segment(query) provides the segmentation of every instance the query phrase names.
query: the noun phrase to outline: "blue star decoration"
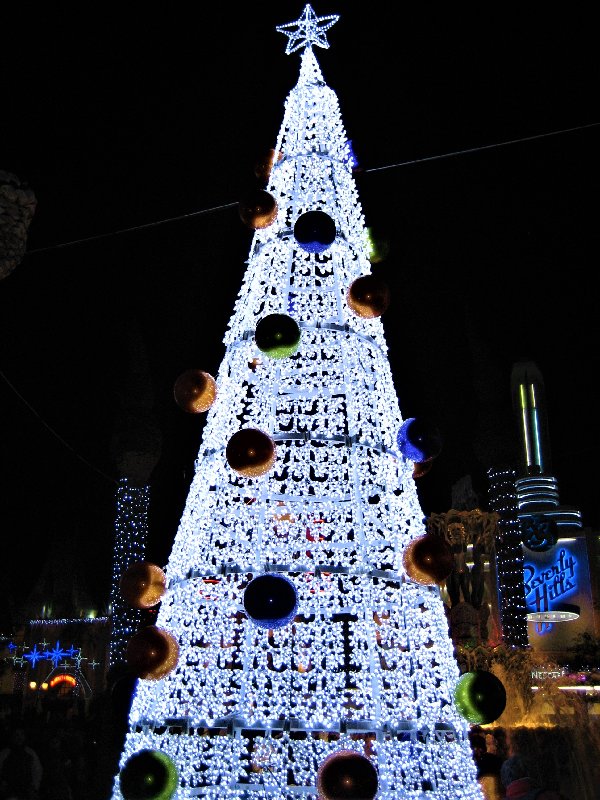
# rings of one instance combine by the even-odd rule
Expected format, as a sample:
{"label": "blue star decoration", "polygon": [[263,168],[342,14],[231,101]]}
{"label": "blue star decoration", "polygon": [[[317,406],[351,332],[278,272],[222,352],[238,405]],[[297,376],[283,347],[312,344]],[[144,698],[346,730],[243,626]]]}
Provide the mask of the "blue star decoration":
{"label": "blue star decoration", "polygon": [[26,654],[24,654],[24,658],[28,660],[32,668],[36,666],[37,662],[45,658],[45,654],[37,650],[37,643],[30,652]]}
{"label": "blue star decoration", "polygon": [[60,643],[58,640],[53,650],[47,650],[43,655],[52,662],[54,667],[56,668],[60,659],[65,656],[65,651],[60,647]]}
{"label": "blue star decoration", "polygon": [[314,45],[325,49],[329,49],[329,44],[324,33],[338,21],[340,15],[331,15],[320,17],[316,16],[311,6],[307,4],[304,8],[302,16],[294,22],[276,27],[277,32],[284,33],[288,38],[285,54],[290,54],[301,48],[310,47]]}

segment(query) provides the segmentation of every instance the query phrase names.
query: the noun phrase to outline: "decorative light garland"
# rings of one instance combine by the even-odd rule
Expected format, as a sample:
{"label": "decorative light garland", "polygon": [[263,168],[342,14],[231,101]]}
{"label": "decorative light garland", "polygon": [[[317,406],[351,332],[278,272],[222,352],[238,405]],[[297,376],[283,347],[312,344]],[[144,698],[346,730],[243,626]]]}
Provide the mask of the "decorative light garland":
{"label": "decorative light garland", "polygon": [[527,612],[523,582],[523,554],[520,525],[518,517],[517,496],[515,484],[516,474],[514,468],[496,469],[488,469],[490,509],[499,513],[498,529],[499,533],[495,545],[499,601],[499,609],[504,642],[508,645],[526,648],[529,644],[527,626]]}
{"label": "decorative light garland", "polygon": [[115,542],[113,550],[113,565],[110,600],[112,626],[109,653],[109,667],[124,661],[127,644],[131,636],[137,631],[142,618],[141,611],[128,606],[121,595],[119,586],[122,575],[131,564],[144,559],[146,548],[148,528],[148,512],[150,497],[149,486],[137,487],[127,478],[121,478],[117,488],[116,499]]}

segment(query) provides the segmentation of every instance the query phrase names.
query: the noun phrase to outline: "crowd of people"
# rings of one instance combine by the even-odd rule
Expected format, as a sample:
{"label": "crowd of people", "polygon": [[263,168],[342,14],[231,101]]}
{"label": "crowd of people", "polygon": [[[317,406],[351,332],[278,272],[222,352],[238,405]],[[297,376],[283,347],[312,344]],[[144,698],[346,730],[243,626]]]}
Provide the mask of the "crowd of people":
{"label": "crowd of people", "polygon": [[[105,748],[93,723],[80,720],[65,721],[60,724],[17,718],[3,721],[3,726],[0,730],[0,800],[94,800],[94,792],[98,792],[96,800],[103,800],[110,795],[109,776],[106,772],[110,765],[102,762],[101,755]],[[469,737],[481,787],[486,800],[572,800],[552,789],[536,786],[531,776],[531,769],[524,754],[512,752],[510,746],[496,741],[494,737],[474,728]]]}
{"label": "crowd of people", "polygon": [[537,784],[532,777],[533,769],[526,756],[512,750],[510,744],[504,742],[500,745],[492,734],[487,734],[477,729],[471,729],[470,742],[477,770],[478,779],[486,800],[571,800],[558,791]]}
{"label": "crowd of people", "polygon": [[116,753],[107,748],[97,730],[97,726],[78,719],[58,724],[49,723],[39,719],[32,720],[19,717],[2,720],[0,724],[0,800],[106,800],[110,795],[110,784],[113,765],[107,761],[107,755],[114,760]]}

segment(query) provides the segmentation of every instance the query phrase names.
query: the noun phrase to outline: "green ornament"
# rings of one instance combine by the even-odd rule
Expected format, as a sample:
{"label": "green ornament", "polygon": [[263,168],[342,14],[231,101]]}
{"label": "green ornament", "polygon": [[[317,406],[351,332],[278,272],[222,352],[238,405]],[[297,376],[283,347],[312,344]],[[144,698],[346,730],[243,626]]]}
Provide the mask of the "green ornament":
{"label": "green ornament", "polygon": [[298,323],[290,316],[283,314],[271,314],[262,318],[258,323],[255,330],[255,342],[260,351],[269,357],[275,359],[281,359],[293,355],[297,350],[300,343],[301,333]]}
{"label": "green ornament", "polygon": [[146,749],[134,754],[129,758],[120,772],[119,779],[120,789],[124,800],[171,800],[175,793],[179,782],[177,769],[171,758],[161,751]]}
{"label": "green ornament", "polygon": [[484,670],[476,670],[462,674],[456,686],[454,692],[454,701],[457,711],[470,723],[479,725],[488,724],[498,719],[504,711],[506,704],[506,691],[501,681],[491,672]]}

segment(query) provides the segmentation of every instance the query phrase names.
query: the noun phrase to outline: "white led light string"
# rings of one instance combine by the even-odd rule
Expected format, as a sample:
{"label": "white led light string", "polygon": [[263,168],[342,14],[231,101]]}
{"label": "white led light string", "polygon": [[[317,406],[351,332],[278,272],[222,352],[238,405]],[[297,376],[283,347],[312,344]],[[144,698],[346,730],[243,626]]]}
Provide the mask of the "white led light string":
{"label": "white led light string", "polygon": [[[409,461],[397,456],[396,435],[402,421],[394,388],[381,319],[358,319],[348,308],[345,293],[353,279],[369,272],[364,221],[351,171],[349,150],[335,95],[325,84],[311,48],[304,49],[299,82],[288,96],[276,148],[284,157],[273,166],[268,188],[278,202],[279,214],[272,226],[254,233],[246,272],[224,340],[226,351],[217,375],[218,395],[206,418],[194,476],[166,570],[169,583],[156,623],[176,635],[180,650],[176,668],[160,681],[139,681],[120,764],[145,747],[163,751],[177,763],[180,783],[174,798],[316,798],[316,771],[326,756],[344,748],[363,754],[368,735],[379,774],[378,800],[418,800],[426,784],[428,800],[482,800],[464,721],[453,707],[451,692],[459,677],[439,589],[415,584],[405,577],[401,558],[404,545],[426,531]],[[298,595],[298,615],[292,623],[272,631],[257,627],[244,613],[244,591],[249,579],[270,570],[292,579]],[[277,459],[271,472],[254,479],[234,474],[225,457],[227,442],[240,427],[258,427],[275,438]],[[250,333],[265,314],[286,313],[289,297],[302,332],[299,353],[275,363],[259,351]],[[323,255],[303,253],[290,234],[298,214],[319,207],[333,217],[340,236]],[[122,800],[116,778],[113,799]]]}

